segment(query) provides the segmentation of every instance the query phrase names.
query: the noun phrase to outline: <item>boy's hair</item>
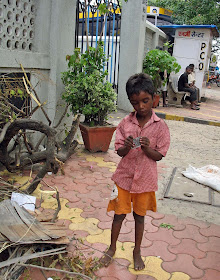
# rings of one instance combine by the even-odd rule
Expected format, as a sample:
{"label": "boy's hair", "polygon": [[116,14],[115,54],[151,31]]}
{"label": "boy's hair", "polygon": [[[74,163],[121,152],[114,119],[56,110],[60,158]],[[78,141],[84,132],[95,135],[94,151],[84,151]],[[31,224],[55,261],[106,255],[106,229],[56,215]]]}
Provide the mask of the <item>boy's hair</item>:
{"label": "boy's hair", "polygon": [[144,73],[140,73],[138,74],[132,75],[128,80],[126,84],[126,90],[128,98],[129,99],[130,99],[132,95],[137,94],[135,95],[139,95],[141,91],[143,91],[149,93],[152,97],[153,98],[155,91],[155,89],[152,80],[149,75],[148,75]]}
{"label": "boy's hair", "polygon": [[190,69],[191,68],[194,68],[196,66],[193,64],[189,64]]}

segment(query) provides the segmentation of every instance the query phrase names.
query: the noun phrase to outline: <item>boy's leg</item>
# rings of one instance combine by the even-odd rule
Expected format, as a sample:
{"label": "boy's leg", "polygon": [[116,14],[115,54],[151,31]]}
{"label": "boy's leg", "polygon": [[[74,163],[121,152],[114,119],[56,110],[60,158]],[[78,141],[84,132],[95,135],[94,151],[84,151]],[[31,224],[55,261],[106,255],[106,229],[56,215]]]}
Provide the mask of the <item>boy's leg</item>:
{"label": "boy's leg", "polygon": [[133,212],[133,214],[135,221],[135,247],[133,251],[134,265],[134,269],[137,270],[141,270],[145,268],[144,262],[143,261],[141,257],[140,250],[140,248],[142,240],[144,229],[144,216],[141,216]]}
{"label": "boy's leg", "polygon": [[108,250],[104,256],[101,260],[101,263],[106,266],[108,266],[109,265],[111,261],[113,256],[114,256],[116,249],[116,243],[119,235],[123,220],[125,219],[126,215],[127,214],[123,214],[119,215],[115,214],[114,217],[112,225],[111,234],[111,244]]}

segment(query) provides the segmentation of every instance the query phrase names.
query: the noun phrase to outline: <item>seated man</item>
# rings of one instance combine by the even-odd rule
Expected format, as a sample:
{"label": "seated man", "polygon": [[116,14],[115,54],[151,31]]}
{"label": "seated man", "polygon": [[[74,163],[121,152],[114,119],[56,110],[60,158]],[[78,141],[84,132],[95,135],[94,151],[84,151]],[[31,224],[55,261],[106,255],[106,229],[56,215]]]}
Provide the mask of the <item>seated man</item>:
{"label": "seated man", "polygon": [[190,66],[192,70],[191,74],[188,75],[188,83],[190,86],[191,87],[195,88],[197,93],[197,99],[200,104],[200,93],[199,88],[196,87],[195,84],[196,79],[194,78],[196,78],[194,68],[194,64],[189,64],[189,68]]}
{"label": "seated man", "polygon": [[188,66],[187,66],[185,71],[180,77],[178,81],[178,91],[183,91],[191,93],[189,98],[191,105],[191,109],[195,110],[199,110],[200,109],[197,105],[197,93],[195,88],[191,87],[190,86],[188,82],[188,76],[192,71],[192,69]]}

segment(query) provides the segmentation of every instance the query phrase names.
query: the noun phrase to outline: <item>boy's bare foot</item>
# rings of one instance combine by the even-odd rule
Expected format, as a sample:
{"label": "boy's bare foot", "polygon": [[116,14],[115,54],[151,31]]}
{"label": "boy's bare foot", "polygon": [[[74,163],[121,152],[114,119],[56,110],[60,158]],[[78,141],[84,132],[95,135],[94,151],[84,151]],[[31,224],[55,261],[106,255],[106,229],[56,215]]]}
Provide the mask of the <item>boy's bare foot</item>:
{"label": "boy's bare foot", "polygon": [[107,267],[112,261],[112,259],[115,253],[115,250],[114,250],[110,248],[109,248],[107,252],[105,254],[100,260],[101,264]]}
{"label": "boy's bare foot", "polygon": [[141,251],[133,251],[134,266],[134,270],[139,271],[145,268],[145,265],[141,257],[140,252]]}

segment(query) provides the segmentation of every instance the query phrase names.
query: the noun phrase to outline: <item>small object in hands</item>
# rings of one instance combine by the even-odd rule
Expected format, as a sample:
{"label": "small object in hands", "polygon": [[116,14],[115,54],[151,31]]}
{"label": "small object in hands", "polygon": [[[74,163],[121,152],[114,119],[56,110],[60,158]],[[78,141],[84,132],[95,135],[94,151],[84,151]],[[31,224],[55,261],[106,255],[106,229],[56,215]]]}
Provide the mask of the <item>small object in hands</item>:
{"label": "small object in hands", "polygon": [[114,184],[113,188],[111,193],[110,200],[113,200],[117,198],[118,196],[118,189],[116,185]]}
{"label": "small object in hands", "polygon": [[193,197],[193,193],[184,193],[185,196],[189,197]]}
{"label": "small object in hands", "polygon": [[137,148],[141,146],[140,142],[140,138],[142,137],[138,137],[133,139],[133,145],[134,143],[133,149]]}

